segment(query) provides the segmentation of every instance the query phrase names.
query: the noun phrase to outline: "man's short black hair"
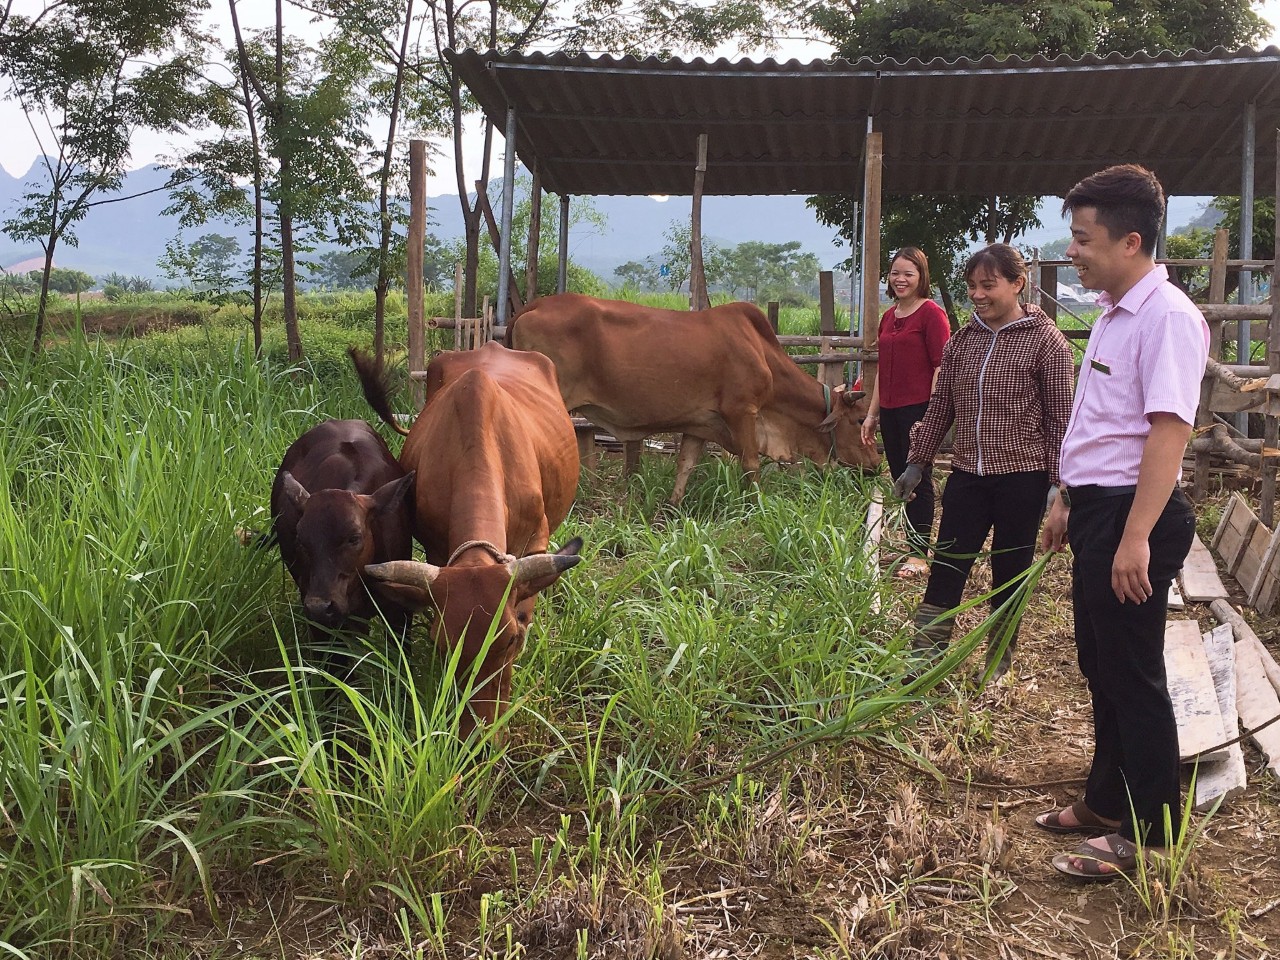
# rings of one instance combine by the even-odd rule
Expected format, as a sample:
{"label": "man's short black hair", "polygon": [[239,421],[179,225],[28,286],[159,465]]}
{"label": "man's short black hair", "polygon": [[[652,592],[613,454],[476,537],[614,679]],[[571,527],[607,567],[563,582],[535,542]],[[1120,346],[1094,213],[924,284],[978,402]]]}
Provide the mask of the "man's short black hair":
{"label": "man's short black hair", "polygon": [[1084,206],[1097,209],[1097,219],[1115,240],[1133,232],[1140,234],[1142,251],[1148,255],[1154,255],[1157,239],[1165,213],[1165,195],[1160,182],[1151,171],[1139,165],[1125,164],[1107,168],[1080,181],[1066,195],[1062,210],[1064,215]]}

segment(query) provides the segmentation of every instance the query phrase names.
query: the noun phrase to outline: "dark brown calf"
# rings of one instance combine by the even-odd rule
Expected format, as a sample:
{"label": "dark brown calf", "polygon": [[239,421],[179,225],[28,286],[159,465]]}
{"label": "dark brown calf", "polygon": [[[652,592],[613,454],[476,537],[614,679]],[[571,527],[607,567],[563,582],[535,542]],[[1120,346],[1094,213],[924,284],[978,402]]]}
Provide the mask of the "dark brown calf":
{"label": "dark brown calf", "polygon": [[[317,627],[331,630],[345,625],[349,620],[366,621],[376,614],[361,573],[366,564],[409,559],[412,555],[413,507],[413,472],[406,473],[380,436],[362,420],[324,421],[302,435],[288,449],[274,479],[271,496],[271,512],[284,563],[297,584],[305,614]],[[412,611],[379,593],[382,613],[400,637],[406,636]],[[324,629],[315,629],[312,635],[323,636]]]}

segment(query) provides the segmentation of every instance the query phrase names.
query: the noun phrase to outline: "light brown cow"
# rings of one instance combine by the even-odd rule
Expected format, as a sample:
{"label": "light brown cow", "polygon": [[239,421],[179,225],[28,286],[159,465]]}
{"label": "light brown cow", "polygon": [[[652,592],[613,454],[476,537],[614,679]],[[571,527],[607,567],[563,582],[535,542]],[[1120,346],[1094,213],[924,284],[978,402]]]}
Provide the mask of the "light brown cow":
{"label": "light brown cow", "polygon": [[[400,561],[370,566],[364,571],[415,608],[435,607],[434,637],[438,649],[446,656],[461,643],[460,678],[471,676],[470,668],[483,654],[469,708],[459,731],[466,736],[477,719],[492,724],[510,697],[513,664],[522,649],[537,595],[579,560],[580,538],[555,553],[546,553],[550,537],[569,513],[578,479],[579,461],[572,423],[562,403],[553,366],[544,355],[509,350],[494,342],[478,350],[438,355],[427,367],[426,403],[409,431],[390,423],[407,436],[400,464],[416,472],[415,534],[424,547],[428,562]],[[385,421],[390,417],[382,375],[366,360],[353,355],[368,400]],[[487,652],[483,644],[496,617],[495,636]]]}
{"label": "light brown cow", "polygon": [[761,455],[783,462],[803,457],[824,464],[832,461],[859,468],[875,468],[879,462],[878,450],[863,443],[859,429],[869,404],[864,394],[828,389],[798,368],[783,350],[762,312],[750,303],[731,303],[700,311],[667,310],[573,294],[560,294],[533,300],[508,327],[507,343],[519,349],[538,351],[552,358],[566,407],[608,430],[619,440],[637,440],[661,432],[682,432],[672,504],[682,500],[690,474],[709,440],[740,458],[748,480],[757,477]]}

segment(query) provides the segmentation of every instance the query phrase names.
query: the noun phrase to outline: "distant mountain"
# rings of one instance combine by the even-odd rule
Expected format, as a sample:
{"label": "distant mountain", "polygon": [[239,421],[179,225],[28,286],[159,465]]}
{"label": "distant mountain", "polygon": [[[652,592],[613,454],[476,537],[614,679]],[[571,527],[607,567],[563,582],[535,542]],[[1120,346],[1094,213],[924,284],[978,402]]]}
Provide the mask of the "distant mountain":
{"label": "distant mountain", "polygon": [[[164,251],[166,242],[181,232],[177,219],[161,213],[170,201],[166,191],[147,192],[163,185],[169,172],[153,165],[128,173],[120,195],[132,198],[95,207],[75,229],[80,245],[59,247],[58,265],[100,276],[110,272],[143,276],[167,284],[156,264]],[[814,253],[825,269],[848,257],[848,248],[837,243],[836,231],[819,223],[801,195],[758,197],[705,197],[703,205],[703,228],[706,238],[728,248],[747,240],[779,243],[799,240],[804,250]],[[658,254],[665,244],[663,234],[674,220],[687,221],[692,206],[689,197],[672,197],[664,201],[649,197],[598,197],[592,203],[607,219],[603,233],[581,229],[570,234],[570,252],[575,261],[611,281],[616,265]],[[444,241],[463,235],[461,207],[455,195],[428,197],[429,229]],[[1051,197],[1042,202],[1040,216],[1045,225],[1016,240],[1022,247],[1041,246],[1068,236],[1067,224],[1058,214],[1061,201]],[[36,178],[34,169],[17,178],[0,169],[0,219],[11,215],[21,198],[25,181]],[[1207,198],[1176,197],[1170,200],[1170,223],[1182,224],[1198,216]],[[40,255],[38,246],[16,244],[0,233],[0,267]],[[187,233],[188,240],[206,232],[237,236],[248,251],[251,240],[248,228],[215,222]],[[496,197],[500,186],[495,182],[490,194]]]}

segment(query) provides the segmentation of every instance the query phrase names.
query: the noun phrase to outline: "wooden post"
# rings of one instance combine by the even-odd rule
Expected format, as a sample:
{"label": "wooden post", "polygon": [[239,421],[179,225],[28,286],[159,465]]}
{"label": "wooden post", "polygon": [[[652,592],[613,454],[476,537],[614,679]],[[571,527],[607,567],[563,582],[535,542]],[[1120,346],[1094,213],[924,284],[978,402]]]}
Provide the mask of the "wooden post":
{"label": "wooden post", "polygon": [[820,336],[834,336],[836,332],[835,327],[835,303],[833,279],[833,273],[829,271],[820,271],[819,276],[820,323]]}
{"label": "wooden post", "polygon": [[704,269],[702,249],[701,215],[702,197],[707,159],[707,134],[700,133],[697,142],[697,153],[692,204],[690,251],[691,258],[690,271],[690,291],[691,309],[697,310],[706,309],[710,306]]}
{"label": "wooden post", "polygon": [[1053,320],[1057,321],[1058,306],[1056,298],[1058,282],[1058,269],[1056,265],[1041,263],[1039,273],[1039,279],[1041,290],[1041,300],[1040,305],[1043,311]]}
{"label": "wooden post", "polygon": [[[1264,431],[1262,479],[1260,495],[1260,520],[1269,527],[1275,529],[1274,519],[1277,481],[1277,459],[1266,456],[1266,450],[1280,448],[1280,419],[1267,413],[1264,419]],[[1280,372],[1280,296],[1277,292],[1277,283],[1280,278],[1280,219],[1276,220],[1275,229],[1274,258],[1271,277],[1271,313],[1268,330],[1268,367],[1272,376]],[[1276,168],[1276,197],[1280,197],[1280,162]],[[1277,156],[1280,157],[1280,130],[1276,132]]]}
{"label": "wooden post", "polygon": [[541,218],[542,194],[539,169],[535,161],[532,172],[531,205],[527,254],[526,280],[524,291],[524,302],[529,302],[537,297]]}
{"label": "wooden post", "polygon": [[[406,306],[407,312],[408,366],[411,373],[425,369],[424,292],[424,254],[426,223],[426,141],[414,138],[409,145],[410,168],[409,179],[410,205],[410,220],[406,246]],[[412,394],[415,410],[421,408],[425,401],[425,383],[412,379]]]}
{"label": "wooden post", "polygon": [[560,213],[558,237],[558,260],[557,293],[563,293],[567,291],[568,242],[569,230],[570,197],[566,194],[560,197]]}
{"label": "wooden post", "polygon": [[463,265],[459,263],[455,265],[454,302],[454,350],[459,351],[462,347],[462,307],[463,285]]}
{"label": "wooden post", "polygon": [[[880,247],[881,191],[883,160],[883,133],[869,130],[866,139],[864,177],[864,194],[862,305],[862,318],[864,349],[869,352],[877,349],[880,293]],[[869,359],[863,361],[862,389],[870,394],[874,384],[878,365],[877,361]]]}
{"label": "wooden post", "polygon": [[482,345],[483,327],[487,316],[490,310],[490,299],[488,295],[484,295],[482,303],[482,309],[479,317],[475,319],[471,327],[471,340],[470,349],[476,349]]}
{"label": "wooden post", "polygon": [[[1209,302],[1220,304],[1225,301],[1225,291],[1228,230],[1220,229],[1216,231],[1210,270]],[[1209,451],[1196,452],[1192,491],[1193,499],[1199,501],[1207,495],[1210,458]],[[1215,379],[1207,373],[1202,381],[1200,402],[1196,416],[1196,427],[1207,426],[1214,421],[1210,406]],[[1207,320],[1210,332],[1209,357],[1216,360],[1220,359],[1223,330],[1223,322],[1217,319]]]}
{"label": "wooden post", "polygon": [[[487,191],[482,181],[476,181],[477,203],[485,219],[491,241],[496,253],[500,253],[502,240],[500,231],[487,195]],[[523,306],[514,276],[508,267],[507,274],[508,278],[507,289],[510,306],[512,316]]]}
{"label": "wooden post", "polygon": [[775,334],[779,333],[779,302],[775,301],[770,301],[767,305],[767,318]]}
{"label": "wooden post", "polygon": [[[819,353],[826,354],[832,351],[831,341],[827,338],[835,335],[835,305],[833,275],[831,271],[821,271],[819,275],[820,313],[820,333],[823,338],[820,343]],[[824,363],[819,365],[817,377],[820,382],[828,386],[834,386],[844,381],[844,364]]]}

